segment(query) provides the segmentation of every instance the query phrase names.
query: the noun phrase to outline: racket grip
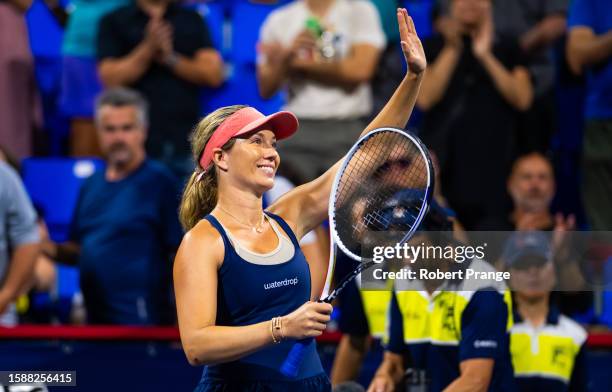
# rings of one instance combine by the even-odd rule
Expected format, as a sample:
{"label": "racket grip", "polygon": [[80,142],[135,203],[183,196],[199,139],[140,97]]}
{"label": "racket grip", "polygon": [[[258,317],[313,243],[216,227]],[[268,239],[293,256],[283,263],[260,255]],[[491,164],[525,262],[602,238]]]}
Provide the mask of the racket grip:
{"label": "racket grip", "polygon": [[296,342],[291,349],[282,365],[280,370],[283,375],[287,377],[294,378],[298,375],[299,369],[302,362],[308,346],[314,342],[314,338],[307,338]]}

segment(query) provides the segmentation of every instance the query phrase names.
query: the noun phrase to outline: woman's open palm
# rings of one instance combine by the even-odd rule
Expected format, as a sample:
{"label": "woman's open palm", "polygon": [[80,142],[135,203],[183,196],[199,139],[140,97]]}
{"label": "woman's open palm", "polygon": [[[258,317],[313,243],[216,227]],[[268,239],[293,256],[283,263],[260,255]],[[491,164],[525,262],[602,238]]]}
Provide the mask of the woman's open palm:
{"label": "woman's open palm", "polygon": [[401,8],[397,10],[397,15],[402,49],[409,71],[417,74],[421,74],[426,69],[427,63],[426,57],[420,40],[418,36],[412,19],[405,8]]}

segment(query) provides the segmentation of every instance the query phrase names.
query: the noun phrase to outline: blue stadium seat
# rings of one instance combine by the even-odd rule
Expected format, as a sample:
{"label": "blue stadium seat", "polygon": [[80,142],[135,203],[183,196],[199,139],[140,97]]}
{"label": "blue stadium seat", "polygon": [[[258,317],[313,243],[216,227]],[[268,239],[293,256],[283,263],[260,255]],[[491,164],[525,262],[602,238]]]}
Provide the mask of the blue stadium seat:
{"label": "blue stadium seat", "polygon": [[229,44],[224,42],[224,22],[225,22],[223,6],[220,2],[205,2],[207,3],[199,2],[186,6],[195,10],[205,19],[214,47],[225,57],[229,49]]}
{"label": "blue stadium seat", "polygon": [[272,5],[253,3],[246,0],[225,0],[226,5],[231,3],[231,45],[228,55],[224,56],[230,65],[227,80],[219,89],[205,89],[202,95],[202,113],[207,114],[222,106],[237,104],[244,104],[252,106],[265,113],[269,113],[279,110],[284,101],[281,93],[270,99],[262,99],[259,95],[257,87],[255,61],[256,63],[256,45],[261,25],[270,12],[284,3],[280,1]]}
{"label": "blue stadium seat", "polygon": [[63,30],[57,22],[48,7],[44,4],[44,0],[34,0],[31,7],[26,14],[26,20],[28,28],[31,49],[34,56],[52,57],[61,58],[61,49],[63,37]]}
{"label": "blue stadium seat", "polygon": [[282,4],[281,2],[272,5],[251,3],[247,1],[237,1],[233,8],[231,17],[232,33],[231,53],[230,57],[235,65],[250,64],[255,64],[256,58],[256,45],[258,40],[260,28],[269,13]]}
{"label": "blue stadium seat", "polygon": [[43,104],[44,119],[45,129],[49,132],[50,152],[54,155],[59,155],[64,149],[63,141],[67,135],[68,131],[67,120],[61,115],[58,105],[61,87],[62,63],[61,49],[63,38],[63,30],[57,22],[48,7],[44,4],[44,0],[34,0],[31,7],[26,14],[26,21],[28,28],[31,49],[35,60],[35,72],[37,85]]}
{"label": "blue stadium seat", "polygon": [[55,311],[60,321],[68,323],[70,322],[70,315],[73,303],[73,298],[76,293],[80,292],[79,275],[79,271],[77,267],[62,265],[56,265],[57,277],[57,285],[56,289],[57,293],[57,297],[55,307]]}
{"label": "blue stadium seat", "polygon": [[45,218],[51,238],[55,241],[62,242],[68,240],[69,229],[80,188],[84,180],[96,171],[102,169],[104,165],[102,161],[97,159],[42,158],[28,158],[23,161],[22,165],[24,184],[33,202],[44,210]]}
{"label": "blue stadium seat", "polygon": [[604,262],[603,282],[606,284],[602,293],[602,312],[600,317],[601,323],[605,325],[609,328],[612,328],[612,255]]}
{"label": "blue stadium seat", "polygon": [[431,18],[434,5],[435,5],[435,0],[404,0],[404,6],[408,11],[414,22],[416,30],[420,38],[423,39],[431,36],[433,31]]}

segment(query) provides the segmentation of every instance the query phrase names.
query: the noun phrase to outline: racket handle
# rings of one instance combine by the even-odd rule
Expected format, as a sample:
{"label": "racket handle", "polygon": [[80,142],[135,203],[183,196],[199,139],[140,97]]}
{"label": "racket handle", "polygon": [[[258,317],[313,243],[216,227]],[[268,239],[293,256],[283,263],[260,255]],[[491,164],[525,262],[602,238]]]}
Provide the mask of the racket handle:
{"label": "racket handle", "polygon": [[299,369],[302,362],[308,346],[314,342],[314,338],[306,338],[308,339],[303,339],[296,342],[291,349],[282,365],[280,370],[283,375],[287,377],[294,378],[298,375]]}

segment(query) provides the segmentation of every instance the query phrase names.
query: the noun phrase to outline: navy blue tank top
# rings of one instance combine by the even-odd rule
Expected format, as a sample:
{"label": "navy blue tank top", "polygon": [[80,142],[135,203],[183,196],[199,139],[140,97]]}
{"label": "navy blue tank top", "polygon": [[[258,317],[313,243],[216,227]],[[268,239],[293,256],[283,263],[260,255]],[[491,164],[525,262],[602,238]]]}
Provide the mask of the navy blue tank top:
{"label": "navy blue tank top", "polygon": [[[249,262],[240,257],[236,252],[223,228],[217,219],[210,214],[205,217],[219,232],[224,242],[225,252],[223,263],[218,272],[217,310],[216,325],[229,326],[244,326],[270,320],[271,318],[285,315],[292,312],[310,299],[311,284],[309,267],[306,259],[292,230],[283,219],[276,215],[266,212],[268,216],[274,219],[290,239],[295,249],[294,256],[286,262],[272,265],[262,265]],[[279,344],[271,345],[238,360],[222,364],[207,366],[204,371],[203,378],[233,380],[239,379],[252,380],[289,380],[278,371],[295,341],[287,339]],[[290,380],[300,380],[320,374],[324,372],[314,343],[310,344],[299,372],[298,377]]]}

